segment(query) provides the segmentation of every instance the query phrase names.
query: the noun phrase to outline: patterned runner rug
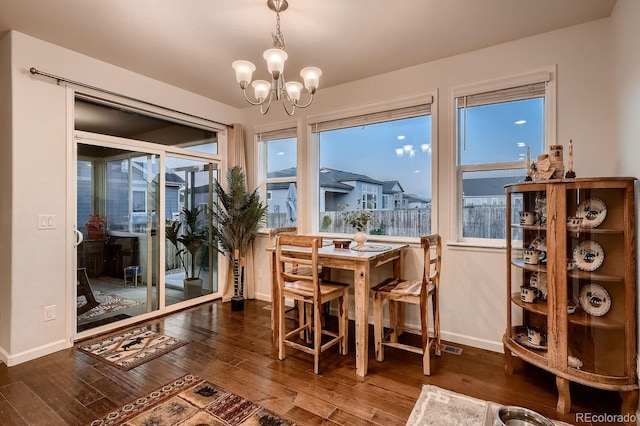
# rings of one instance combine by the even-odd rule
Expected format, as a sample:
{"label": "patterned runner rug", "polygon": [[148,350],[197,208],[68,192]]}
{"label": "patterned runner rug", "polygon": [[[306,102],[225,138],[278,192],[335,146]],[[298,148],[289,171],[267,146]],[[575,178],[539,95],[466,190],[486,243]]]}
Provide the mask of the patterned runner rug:
{"label": "patterned runner rug", "polygon": [[[431,385],[423,385],[422,391],[406,424],[408,426],[493,426],[497,411],[503,406],[494,402],[479,399],[447,390]],[[556,426],[569,426],[568,424],[558,421],[552,421]]]}
{"label": "patterned runner rug", "polygon": [[80,346],[78,350],[112,365],[123,370],[129,370],[135,367],[189,343],[182,340],[157,333],[143,327],[134,329]]}
{"label": "patterned runner rug", "polygon": [[[95,290],[93,292],[96,299],[100,304],[92,309],[78,316],[78,321],[81,321],[97,317],[98,316],[143,304],[141,302],[129,299],[119,296]],[[85,296],[81,295],[77,297],[77,309],[87,303]]]}
{"label": "patterned runner rug", "polygon": [[189,374],[163,386],[142,397],[136,399],[120,408],[109,413],[105,417],[92,421],[91,426],[114,426],[124,424],[134,426],[166,426],[175,425],[186,426],[207,425],[224,426],[228,425],[237,426],[261,425],[270,426],[292,426],[296,424],[256,404],[203,379]]}

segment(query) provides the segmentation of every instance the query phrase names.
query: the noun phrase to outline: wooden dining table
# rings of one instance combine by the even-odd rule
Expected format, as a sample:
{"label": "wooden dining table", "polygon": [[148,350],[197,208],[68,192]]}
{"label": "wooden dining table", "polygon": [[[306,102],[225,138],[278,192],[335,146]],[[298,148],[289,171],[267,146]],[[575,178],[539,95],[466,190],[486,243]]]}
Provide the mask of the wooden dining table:
{"label": "wooden dining table", "polygon": [[[323,245],[318,251],[318,265],[327,268],[349,270],[353,271],[355,322],[356,374],[362,377],[366,375],[368,366],[369,292],[371,285],[371,274],[372,270],[390,262],[392,263],[392,277],[402,278],[404,260],[408,244],[386,243],[367,243],[362,251],[355,250],[353,242],[350,249],[336,249],[331,242],[325,240]],[[276,318],[279,307],[280,299],[278,293],[276,270],[276,254],[275,247],[269,247],[271,271],[271,295],[272,303],[271,320],[272,334],[274,347],[277,347],[278,337],[278,330]],[[293,247],[289,250],[302,250]]]}

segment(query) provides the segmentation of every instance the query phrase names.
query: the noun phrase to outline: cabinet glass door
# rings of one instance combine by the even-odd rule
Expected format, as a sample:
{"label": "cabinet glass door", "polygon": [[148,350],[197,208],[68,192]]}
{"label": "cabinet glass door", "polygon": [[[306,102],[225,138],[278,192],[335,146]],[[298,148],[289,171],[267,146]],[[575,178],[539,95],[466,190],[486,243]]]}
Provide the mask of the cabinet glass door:
{"label": "cabinet glass door", "polygon": [[625,357],[625,345],[630,343],[624,338],[629,334],[626,328],[625,300],[633,300],[625,295],[625,262],[629,261],[631,248],[626,245],[625,222],[625,188],[600,188],[582,189],[578,187],[566,190],[567,220],[566,226],[567,240],[567,338],[566,347],[567,369],[577,375],[578,371],[606,376],[622,377],[627,375]]}
{"label": "cabinet glass door", "polygon": [[510,198],[511,208],[511,241],[512,245],[511,262],[511,336],[516,344],[542,358],[546,358],[548,351],[548,308],[547,301],[548,297],[547,254],[546,240],[547,236],[546,222],[547,218],[546,191],[542,190],[533,190],[528,192],[512,193]]}

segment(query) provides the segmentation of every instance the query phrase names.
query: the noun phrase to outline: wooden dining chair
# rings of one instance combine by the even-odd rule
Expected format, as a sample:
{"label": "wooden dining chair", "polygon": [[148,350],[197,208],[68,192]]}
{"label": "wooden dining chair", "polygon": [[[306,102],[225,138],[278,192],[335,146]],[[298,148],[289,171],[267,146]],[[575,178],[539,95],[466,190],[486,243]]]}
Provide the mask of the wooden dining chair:
{"label": "wooden dining chair", "polygon": [[[338,343],[340,354],[347,355],[348,333],[348,284],[324,280],[320,278],[318,263],[318,250],[321,245],[321,237],[297,235],[279,235],[276,239],[276,266],[279,302],[278,315],[278,356],[281,361],[286,357],[285,347],[289,346],[314,356],[314,374],[320,374],[320,354]],[[304,305],[306,314],[301,317],[305,320],[292,330],[286,331],[284,298],[290,298]],[[322,314],[322,306],[333,300],[338,300],[338,332],[336,333],[323,327]],[[302,331],[313,338],[309,341],[300,338]],[[329,336],[328,340],[323,341],[323,336]]]}
{"label": "wooden dining chair", "polygon": [[[433,348],[436,356],[441,356],[440,341],[439,287],[441,264],[441,237],[437,234],[421,237],[421,245],[423,249],[424,268],[422,280],[414,280],[388,279],[372,289],[373,295],[374,327],[375,353],[377,361],[382,362],[384,358],[384,347],[388,346],[422,354],[423,369],[424,375],[431,375],[430,360],[430,353]],[[420,329],[404,325],[404,314],[403,303],[418,305],[420,312]],[[407,332],[421,335],[421,346],[415,346],[408,343],[401,343],[397,340],[403,332]],[[383,326],[383,301],[388,300],[390,329],[386,331]],[[433,331],[429,331],[429,300],[431,301],[433,316]]]}

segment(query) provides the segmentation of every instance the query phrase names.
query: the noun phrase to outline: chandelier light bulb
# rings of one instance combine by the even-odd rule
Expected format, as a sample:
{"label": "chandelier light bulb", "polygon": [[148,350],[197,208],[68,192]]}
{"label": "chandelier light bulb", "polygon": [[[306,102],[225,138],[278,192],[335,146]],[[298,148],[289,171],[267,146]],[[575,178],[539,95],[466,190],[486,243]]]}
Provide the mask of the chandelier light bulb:
{"label": "chandelier light bulb", "polygon": [[294,101],[296,102],[300,100],[301,92],[303,87],[302,83],[297,82],[293,81],[295,82],[288,82],[285,84],[287,93],[290,100]]}
{"label": "chandelier light bulb", "polygon": [[242,88],[246,88],[252,79],[252,75],[256,68],[254,64],[248,61],[242,60],[237,60],[232,63],[232,66],[236,73],[236,79]]}
{"label": "chandelier light bulb", "polygon": [[319,79],[322,74],[322,72],[319,68],[315,67],[307,67],[301,70],[300,74],[304,80],[304,85],[311,94],[314,94],[319,84]]}
{"label": "chandelier light bulb", "polygon": [[273,48],[267,50],[262,54],[267,63],[268,70],[272,75],[276,81],[284,71],[284,64],[288,56],[286,52],[281,49]]}
{"label": "chandelier light bulb", "polygon": [[256,80],[251,83],[252,87],[254,88],[255,98],[262,102],[268,95],[271,88],[271,83],[264,80]]}

